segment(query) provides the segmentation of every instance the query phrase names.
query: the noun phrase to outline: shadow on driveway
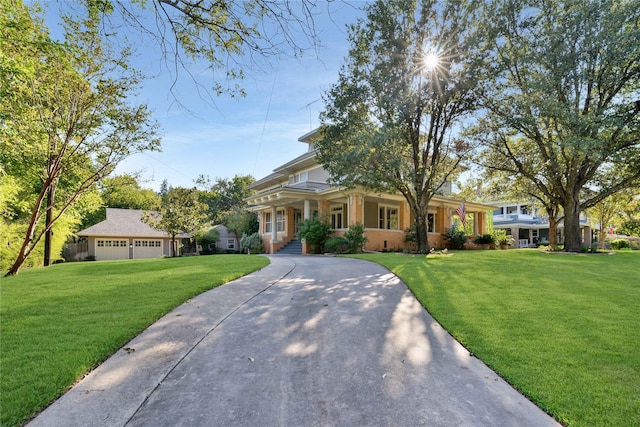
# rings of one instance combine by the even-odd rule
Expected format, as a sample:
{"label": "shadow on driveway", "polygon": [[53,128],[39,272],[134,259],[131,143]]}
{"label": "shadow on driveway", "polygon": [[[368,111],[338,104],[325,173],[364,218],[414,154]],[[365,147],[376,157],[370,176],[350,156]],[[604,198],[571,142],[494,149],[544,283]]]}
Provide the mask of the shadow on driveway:
{"label": "shadow on driveway", "polygon": [[397,277],[377,264],[354,259],[309,256],[271,257],[270,267],[206,293],[175,310],[126,346],[130,351],[120,351],[34,420],[33,425],[230,426],[549,426],[558,424],[455,342],[423,308]]}

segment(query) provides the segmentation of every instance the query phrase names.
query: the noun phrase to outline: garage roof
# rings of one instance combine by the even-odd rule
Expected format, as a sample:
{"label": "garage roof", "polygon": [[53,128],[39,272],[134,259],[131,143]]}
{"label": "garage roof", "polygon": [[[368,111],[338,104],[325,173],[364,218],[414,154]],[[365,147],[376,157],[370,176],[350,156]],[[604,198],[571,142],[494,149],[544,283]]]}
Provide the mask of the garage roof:
{"label": "garage roof", "polygon": [[78,236],[102,236],[125,237],[169,237],[167,233],[163,231],[155,229],[141,220],[144,210],[136,210],[113,208],[106,208],[106,220],[85,229],[77,233]]}

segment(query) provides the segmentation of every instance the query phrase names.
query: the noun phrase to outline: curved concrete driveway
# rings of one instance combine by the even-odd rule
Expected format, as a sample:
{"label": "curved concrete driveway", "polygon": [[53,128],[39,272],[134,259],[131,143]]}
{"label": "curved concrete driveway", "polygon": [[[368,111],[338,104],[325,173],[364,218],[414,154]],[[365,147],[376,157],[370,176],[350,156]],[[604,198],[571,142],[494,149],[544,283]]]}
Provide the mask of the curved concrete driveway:
{"label": "curved concrete driveway", "polygon": [[288,257],[272,256],[269,267],[206,293],[177,308],[124,347],[30,423],[34,426],[383,426],[549,426],[558,424],[455,342],[421,306],[398,278],[378,264],[352,259],[306,256]]}

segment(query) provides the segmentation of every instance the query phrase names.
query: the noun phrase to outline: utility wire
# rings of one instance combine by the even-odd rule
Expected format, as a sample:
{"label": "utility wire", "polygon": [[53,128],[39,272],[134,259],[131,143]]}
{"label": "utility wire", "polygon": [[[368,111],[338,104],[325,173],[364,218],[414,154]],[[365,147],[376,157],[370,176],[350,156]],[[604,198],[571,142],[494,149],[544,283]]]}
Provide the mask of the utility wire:
{"label": "utility wire", "polygon": [[260,139],[259,142],[258,148],[256,151],[256,156],[253,169],[252,171],[252,175],[255,175],[255,172],[257,165],[258,160],[260,157],[261,146],[264,138],[264,135],[269,115],[271,105],[276,83],[277,81],[279,69],[279,59],[276,68],[276,72],[274,78],[267,108],[264,121]]}

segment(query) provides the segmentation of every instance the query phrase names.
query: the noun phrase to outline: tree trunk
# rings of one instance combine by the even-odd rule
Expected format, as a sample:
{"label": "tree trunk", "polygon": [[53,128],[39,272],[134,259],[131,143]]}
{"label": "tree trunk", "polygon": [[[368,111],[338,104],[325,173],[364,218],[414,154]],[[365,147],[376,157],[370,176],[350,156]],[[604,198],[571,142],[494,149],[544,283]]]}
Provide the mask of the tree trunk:
{"label": "tree trunk", "polygon": [[176,257],[176,242],[175,235],[172,235],[171,238],[171,257]]}
{"label": "tree trunk", "polygon": [[598,248],[600,249],[604,249],[606,241],[607,233],[607,229],[605,225],[605,220],[601,218],[599,226],[600,230],[600,231],[598,235]]}
{"label": "tree trunk", "polygon": [[51,184],[51,180],[49,177],[44,183],[36,200],[34,209],[33,209],[28,227],[25,234],[25,238],[23,242],[17,257],[12,266],[8,271],[5,276],[9,276],[16,275],[19,271],[22,265],[30,253],[33,242],[37,224],[40,218],[39,213],[48,188]]}
{"label": "tree trunk", "polygon": [[429,252],[428,232],[427,221],[427,214],[428,214],[426,206],[423,208],[418,204],[416,208],[413,213],[414,215],[414,222],[416,234],[416,249],[418,253],[423,253],[425,254]]}
{"label": "tree trunk", "polygon": [[53,208],[55,196],[55,186],[52,182],[48,190],[47,197],[47,201],[45,226],[46,228],[44,244],[44,261],[43,263],[45,267],[51,265],[51,247],[53,232],[52,228]]}
{"label": "tree trunk", "polygon": [[557,218],[554,214],[554,216],[549,215],[549,245],[552,249],[553,248],[557,247],[558,244],[557,239]]}
{"label": "tree trunk", "polygon": [[580,225],[580,206],[579,197],[571,196],[563,203],[564,217],[564,252],[580,252],[582,248],[582,243]]}

